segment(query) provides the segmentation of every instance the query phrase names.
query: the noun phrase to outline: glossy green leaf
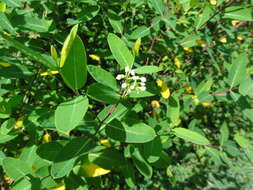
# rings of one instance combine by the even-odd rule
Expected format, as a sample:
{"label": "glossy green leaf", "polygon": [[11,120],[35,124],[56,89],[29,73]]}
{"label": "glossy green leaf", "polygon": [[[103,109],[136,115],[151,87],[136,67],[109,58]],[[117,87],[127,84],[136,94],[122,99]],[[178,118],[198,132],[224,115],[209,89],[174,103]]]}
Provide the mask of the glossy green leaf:
{"label": "glossy green leaf", "polygon": [[199,84],[195,90],[194,90],[197,96],[198,96],[203,92],[207,91],[207,93],[210,89],[213,83],[213,81],[214,80],[210,79],[206,81],[203,81]]}
{"label": "glossy green leaf", "polygon": [[161,67],[155,66],[140,66],[142,67],[138,67],[137,69],[134,69],[134,72],[138,74],[149,74],[156,73],[163,70]]}
{"label": "glossy green leaf", "polygon": [[143,143],[148,142],[152,140],[156,137],[156,133],[155,133],[154,129],[147,125],[143,123],[138,123],[131,126],[127,126],[126,124],[122,124],[122,123],[116,120],[115,120],[106,126],[106,133],[108,136],[109,137],[115,140],[117,140],[121,142],[134,143]]}
{"label": "glossy green leaf", "polygon": [[88,98],[83,96],[79,96],[73,100],[66,102],[60,104],[57,108],[55,112],[55,122],[56,128],[60,131],[65,132],[69,132],[76,127],[83,118],[88,108]]}
{"label": "glossy green leaf", "polygon": [[72,44],[74,41],[76,37],[78,28],[78,25],[75,25],[71,30],[69,34],[65,40],[61,51],[61,54],[60,67],[63,67],[70,51],[71,50]]}
{"label": "glossy green leaf", "polygon": [[246,80],[242,81],[239,87],[239,90],[240,94],[244,95],[244,96],[248,95],[249,97],[253,98],[253,81],[249,76]]}
{"label": "glossy green leaf", "polygon": [[134,188],[132,189],[136,188],[135,170],[134,169],[133,165],[131,163],[127,163],[125,166],[120,168],[121,173],[123,173],[126,184],[131,188]]}
{"label": "glossy green leaf", "polygon": [[23,53],[28,56],[35,61],[39,62],[46,66],[46,67],[53,68],[54,68],[54,64],[53,66],[46,58],[42,56],[42,54],[36,51],[35,51],[28,47],[24,45],[18,41],[0,32],[0,36],[4,38],[10,46],[12,46]]}
{"label": "glossy green leaf", "polygon": [[188,129],[182,128],[174,128],[173,130],[176,136],[185,140],[186,141],[192,142],[193,143],[202,145],[206,145],[210,144],[209,140],[200,134],[196,132],[192,131]]}
{"label": "glossy green leaf", "polygon": [[151,178],[152,176],[153,171],[152,168],[146,161],[141,154],[137,148],[136,147],[133,153],[132,152],[132,157],[134,164],[138,170],[143,176],[147,178]]}
{"label": "glossy green leaf", "polygon": [[230,6],[232,7],[228,7],[225,9],[225,13],[223,17],[224,18],[232,19],[242,21],[253,21],[252,14],[252,10],[251,8],[247,8],[238,6]]}
{"label": "glossy green leaf", "polygon": [[129,37],[131,39],[135,39],[142,38],[150,34],[150,28],[149,28],[145,26],[141,26],[139,27],[138,27],[133,31]]}
{"label": "glossy green leaf", "polygon": [[100,67],[91,65],[88,65],[88,70],[91,75],[97,82],[109,87],[115,90],[118,90],[117,83],[117,82],[114,76],[109,72],[105,70]]}
{"label": "glossy green leaf", "polygon": [[242,111],[243,115],[245,115],[253,124],[253,109],[245,109]]}
{"label": "glossy green leaf", "polygon": [[55,178],[60,178],[65,176],[66,174],[67,176],[74,166],[76,160],[81,156],[89,153],[95,146],[95,142],[91,138],[85,137],[79,137],[72,140],[61,149],[56,156],[54,160],[54,162],[51,169],[51,175]]}
{"label": "glossy green leaf", "polygon": [[160,137],[156,137],[155,139],[147,143],[143,144],[143,154],[146,159],[149,163],[151,163],[155,162],[160,159],[160,157],[162,149],[162,145]]}
{"label": "glossy green leaf", "polygon": [[11,189],[14,190],[22,190],[20,189],[25,190],[31,190],[32,186],[31,181],[26,178],[22,178],[24,179],[20,179],[14,182],[14,184],[12,184]]}
{"label": "glossy green leaf", "polygon": [[163,15],[163,14],[165,10],[165,4],[163,0],[149,0],[152,5],[152,6],[156,11],[158,13],[161,15]]}
{"label": "glossy green leaf", "polygon": [[3,159],[3,166],[4,170],[8,176],[14,179],[15,180],[17,180],[21,178],[26,176],[27,174],[31,174],[32,172],[32,170],[29,165],[25,162],[21,160],[10,157],[7,157]]}
{"label": "glossy green leaf", "polygon": [[168,107],[167,114],[170,119],[170,120],[172,123],[172,125],[174,125],[178,122],[180,114],[180,106],[179,102],[178,97],[173,94],[173,96],[172,94],[169,98],[169,102]]}
{"label": "glossy green leaf", "polygon": [[123,69],[127,66],[129,66],[131,68],[134,62],[134,58],[130,51],[129,50],[124,42],[124,41],[114,34],[110,33],[108,36],[107,40],[112,54],[120,66],[121,69]]}
{"label": "glossy green leaf", "polygon": [[16,34],[16,32],[14,28],[13,27],[5,14],[6,13],[0,12],[0,28],[2,28],[2,29],[7,31],[8,32],[12,34]]}
{"label": "glossy green leaf", "polygon": [[55,142],[51,142],[44,144],[40,145],[37,150],[38,151],[36,151],[39,156],[44,159],[50,161],[54,161],[55,158],[59,151],[59,149],[60,151],[63,147],[64,146],[57,141],[53,141]]}
{"label": "glossy green leaf", "polygon": [[93,163],[105,169],[109,169],[110,170],[115,169],[113,168],[121,166],[125,164],[126,164],[123,154],[118,151],[119,150],[113,149],[106,149],[99,152],[90,153],[88,154],[88,158],[89,162]]}
{"label": "glossy green leaf", "polygon": [[[87,59],[84,46],[82,41],[79,36],[76,36],[72,43],[71,42],[71,46],[67,46],[65,54],[68,54],[67,55],[66,59],[63,64],[62,61],[60,63],[65,65],[61,66],[61,68],[60,73],[63,79],[67,86],[74,90],[77,90],[81,88],[85,85],[87,78]],[[69,47],[69,52],[67,53],[68,49],[68,47]],[[64,57],[62,58],[61,56],[61,61]]]}
{"label": "glossy green leaf", "polygon": [[248,58],[247,54],[240,54],[238,57],[238,58],[232,60],[232,64],[230,68],[228,78],[228,82],[231,88],[239,84],[240,84],[240,82],[244,80],[247,75],[245,75],[246,71],[246,67],[248,63]]}
{"label": "glossy green leaf", "polygon": [[24,65],[12,64],[11,66],[7,67],[0,67],[0,76],[6,78],[25,78],[33,76],[35,73],[31,71],[25,66]]}
{"label": "glossy green leaf", "polygon": [[228,140],[229,136],[229,130],[226,123],[223,123],[220,129],[221,136],[220,140],[220,144],[223,146],[226,141]]}
{"label": "glossy green leaf", "polygon": [[119,101],[120,97],[120,96],[116,91],[109,87],[103,85],[99,83],[94,83],[88,87],[88,95],[93,99],[100,102],[107,104],[114,104]]}

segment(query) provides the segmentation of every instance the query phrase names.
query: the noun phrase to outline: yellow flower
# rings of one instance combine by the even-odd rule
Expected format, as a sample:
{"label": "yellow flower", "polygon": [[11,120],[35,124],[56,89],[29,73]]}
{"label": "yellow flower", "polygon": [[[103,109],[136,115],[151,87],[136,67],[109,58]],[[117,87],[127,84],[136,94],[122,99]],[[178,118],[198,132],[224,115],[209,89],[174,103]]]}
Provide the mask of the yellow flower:
{"label": "yellow flower", "polygon": [[192,94],[193,92],[192,87],[188,85],[187,85],[184,87],[187,94]]}
{"label": "yellow flower", "polygon": [[111,148],[112,146],[108,139],[102,139],[101,138],[100,143],[106,147]]}
{"label": "yellow flower", "polygon": [[192,48],[182,48],[187,52],[192,53],[193,52]]}
{"label": "yellow flower", "polygon": [[234,27],[236,25],[240,22],[236,20],[232,20],[231,22]]}
{"label": "yellow flower", "polygon": [[92,163],[86,163],[82,165],[81,168],[85,174],[86,177],[95,177],[107,174],[111,172],[111,171],[100,167],[100,166],[97,165]]}
{"label": "yellow flower", "polygon": [[239,36],[238,35],[237,40],[240,41],[245,40],[241,37]]}
{"label": "yellow flower", "polygon": [[219,41],[222,43],[227,43],[227,41],[226,37],[222,37]]}
{"label": "yellow flower", "polygon": [[197,96],[193,96],[192,98],[193,100],[196,105],[200,104],[200,102]]}
{"label": "yellow flower", "polygon": [[42,143],[48,143],[52,141],[52,136],[48,133],[46,133],[43,137]]}
{"label": "yellow flower", "polygon": [[197,40],[198,45],[202,47],[205,47],[206,46],[206,42],[203,40]]}
{"label": "yellow flower", "polygon": [[51,189],[52,190],[66,190],[66,188],[65,184],[62,183],[60,184],[56,187]]}
{"label": "yellow flower", "polygon": [[11,65],[11,64],[4,62],[0,62],[0,66],[6,67],[10,67]]}
{"label": "yellow flower", "polygon": [[154,100],[151,102],[151,106],[154,108],[160,108],[160,103],[156,100]]}
{"label": "yellow flower", "polygon": [[211,107],[213,105],[211,103],[207,102],[201,102],[201,105],[205,107]]}
{"label": "yellow flower", "polygon": [[0,12],[5,12],[6,10],[6,4],[4,2],[0,2]]}
{"label": "yellow flower", "polygon": [[160,92],[163,98],[168,99],[170,95],[170,90],[165,82],[161,80],[157,80],[157,84],[160,88],[161,86],[161,92]]}
{"label": "yellow flower", "polygon": [[55,60],[59,59],[58,58],[58,56],[56,48],[52,45],[50,47],[51,57]]}
{"label": "yellow flower", "polygon": [[181,61],[177,58],[175,58],[174,61],[174,63],[179,70],[181,66]]}
{"label": "yellow flower", "polygon": [[49,72],[44,72],[40,74],[40,76],[44,76],[58,74],[60,72],[58,71],[47,71]]}
{"label": "yellow flower", "polygon": [[25,118],[25,116],[20,116],[22,117],[19,117],[13,126],[14,129],[16,129],[22,126]]}
{"label": "yellow flower", "polygon": [[101,61],[99,56],[98,56],[94,54],[90,54],[89,57],[94,60],[100,62]]}
{"label": "yellow flower", "polygon": [[217,1],[215,0],[210,0],[210,2],[212,5],[216,5]]}
{"label": "yellow flower", "polygon": [[168,60],[168,56],[164,56],[162,59],[163,63],[164,62]]}

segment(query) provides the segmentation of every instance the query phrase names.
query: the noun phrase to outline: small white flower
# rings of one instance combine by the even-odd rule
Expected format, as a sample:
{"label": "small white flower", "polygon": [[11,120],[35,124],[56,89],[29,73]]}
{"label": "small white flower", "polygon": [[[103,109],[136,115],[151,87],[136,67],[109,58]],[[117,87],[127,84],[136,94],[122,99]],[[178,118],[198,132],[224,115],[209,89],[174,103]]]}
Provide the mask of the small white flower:
{"label": "small white flower", "polygon": [[139,76],[133,76],[132,79],[134,80],[138,80],[139,78]]}
{"label": "small white flower", "polygon": [[145,86],[146,84],[143,82],[140,83],[141,86]]}
{"label": "small white flower", "polygon": [[116,77],[117,80],[120,80],[124,78],[126,76],[122,74],[118,74]]}
{"label": "small white flower", "polygon": [[144,86],[142,86],[138,88],[142,91],[145,91],[146,89],[146,87]]}
{"label": "small white flower", "polygon": [[127,87],[127,83],[122,83],[121,88],[123,88],[123,89]]}
{"label": "small white flower", "polygon": [[130,71],[130,67],[128,66],[126,66],[125,69],[125,73],[128,73]]}
{"label": "small white flower", "polygon": [[134,70],[131,70],[130,73],[133,77],[135,74]]}
{"label": "small white flower", "polygon": [[144,82],[145,84],[146,80],[146,77],[142,77],[140,78],[141,82]]}

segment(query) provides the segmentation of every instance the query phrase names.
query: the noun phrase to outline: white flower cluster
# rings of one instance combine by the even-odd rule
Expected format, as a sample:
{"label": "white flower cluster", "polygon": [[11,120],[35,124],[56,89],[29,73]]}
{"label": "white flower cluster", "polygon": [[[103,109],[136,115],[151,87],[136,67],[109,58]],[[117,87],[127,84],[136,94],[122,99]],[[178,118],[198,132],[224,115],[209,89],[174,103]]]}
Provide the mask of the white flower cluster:
{"label": "white flower cluster", "polygon": [[146,79],[147,78],[143,77],[136,76],[134,70],[131,70],[129,66],[125,67],[125,74],[118,74],[116,77],[117,80],[122,80],[121,88],[125,90],[124,91],[123,95],[126,95],[130,93],[131,91],[136,90],[138,94],[140,91],[144,91],[146,90],[146,86],[145,81],[146,83]]}

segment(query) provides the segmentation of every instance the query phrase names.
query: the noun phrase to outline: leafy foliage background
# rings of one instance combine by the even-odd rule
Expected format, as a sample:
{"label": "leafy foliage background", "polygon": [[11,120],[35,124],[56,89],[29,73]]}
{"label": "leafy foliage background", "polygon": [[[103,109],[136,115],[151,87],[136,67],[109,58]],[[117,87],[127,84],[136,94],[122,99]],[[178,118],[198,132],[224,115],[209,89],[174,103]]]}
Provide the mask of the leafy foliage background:
{"label": "leafy foliage background", "polygon": [[[92,0],[58,1],[16,0],[2,0],[0,4],[0,141],[0,186],[6,189],[176,189],[253,189],[253,161],[252,126],[253,118],[252,99],[253,95],[252,36],[252,0],[225,0],[209,1],[187,0],[178,1],[174,0],[110,0],[100,1]],[[118,74],[124,73],[125,66],[130,66],[138,74],[147,78],[146,91],[138,93],[133,92],[126,97],[122,97],[121,83],[115,79]],[[130,56],[125,56],[128,62],[122,62],[116,54],[128,55],[131,50]],[[132,55],[134,59],[133,68],[130,64]],[[63,56],[67,57],[63,64]]]}

